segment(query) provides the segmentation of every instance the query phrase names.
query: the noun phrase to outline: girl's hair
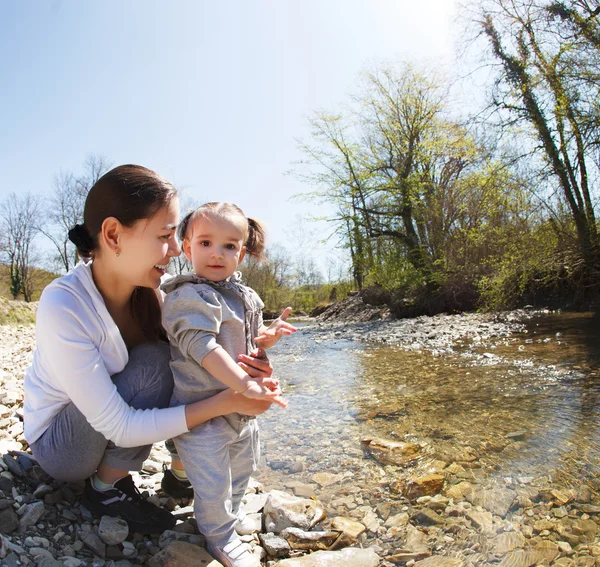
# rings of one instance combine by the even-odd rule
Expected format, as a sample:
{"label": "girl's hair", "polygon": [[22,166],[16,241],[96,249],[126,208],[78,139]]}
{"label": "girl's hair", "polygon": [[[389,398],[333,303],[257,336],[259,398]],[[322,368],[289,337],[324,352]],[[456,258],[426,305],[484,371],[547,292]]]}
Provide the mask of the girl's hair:
{"label": "girl's hair", "polygon": [[[154,171],[138,165],[121,165],[104,174],[91,188],[87,196],[84,208],[84,222],[73,227],[69,232],[69,239],[75,244],[79,256],[83,258],[93,258],[99,247],[99,235],[105,218],[114,217],[125,227],[130,227],[137,221],[151,218],[178,193],[172,184]],[[137,287],[131,297],[131,307],[134,318],[139,325],[146,339],[151,341],[167,339],[161,324],[160,306],[155,292],[152,288]]]}
{"label": "girl's hair", "polygon": [[264,228],[260,222],[252,218],[247,218],[239,207],[231,203],[215,202],[211,202],[202,205],[197,209],[186,214],[180,223],[177,231],[179,239],[182,241],[187,237],[189,228],[197,218],[222,219],[233,221],[240,219],[245,227],[245,233],[244,244],[246,247],[246,253],[255,258],[261,260],[265,247],[265,232]]}

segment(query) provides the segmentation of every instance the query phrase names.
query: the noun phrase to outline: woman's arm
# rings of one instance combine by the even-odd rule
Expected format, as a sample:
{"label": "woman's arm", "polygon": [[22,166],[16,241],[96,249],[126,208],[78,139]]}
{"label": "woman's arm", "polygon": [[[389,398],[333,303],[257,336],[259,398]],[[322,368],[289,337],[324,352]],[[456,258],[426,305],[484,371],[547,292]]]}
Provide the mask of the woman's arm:
{"label": "woman's arm", "polygon": [[239,413],[245,415],[255,416],[260,414],[267,410],[271,405],[271,401],[257,400],[248,398],[230,389],[223,391],[208,399],[193,403],[185,406],[185,414],[187,425],[190,430],[200,424],[213,418],[232,413]]}
{"label": "woman's arm", "polygon": [[[82,309],[81,302],[70,293],[59,289],[51,289],[43,295],[38,308],[36,334],[38,363],[40,367],[39,388],[45,392],[46,404],[63,405],[72,401],[93,428],[120,447],[133,447],[145,445],[179,435],[187,431],[184,407],[160,409],[135,409],[128,405],[118,392],[97,345],[103,340],[103,331],[92,309]],[[122,355],[115,354],[115,361]]]}

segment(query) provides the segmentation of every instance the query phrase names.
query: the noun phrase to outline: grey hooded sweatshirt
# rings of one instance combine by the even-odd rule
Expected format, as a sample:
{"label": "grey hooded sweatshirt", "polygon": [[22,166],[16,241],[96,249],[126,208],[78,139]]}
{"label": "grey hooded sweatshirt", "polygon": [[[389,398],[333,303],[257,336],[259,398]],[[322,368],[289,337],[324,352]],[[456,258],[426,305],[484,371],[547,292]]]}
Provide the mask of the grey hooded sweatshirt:
{"label": "grey hooded sweatshirt", "polygon": [[241,272],[236,272],[228,279],[218,282],[213,282],[192,274],[177,276],[163,283],[160,288],[166,293],[163,308],[163,324],[170,340],[174,389],[171,406],[191,403],[209,398],[228,387],[208,373],[201,365],[203,358],[220,345],[237,362],[238,354],[247,354],[254,346],[253,342],[262,323],[262,311],[264,304],[254,290],[241,283]]}

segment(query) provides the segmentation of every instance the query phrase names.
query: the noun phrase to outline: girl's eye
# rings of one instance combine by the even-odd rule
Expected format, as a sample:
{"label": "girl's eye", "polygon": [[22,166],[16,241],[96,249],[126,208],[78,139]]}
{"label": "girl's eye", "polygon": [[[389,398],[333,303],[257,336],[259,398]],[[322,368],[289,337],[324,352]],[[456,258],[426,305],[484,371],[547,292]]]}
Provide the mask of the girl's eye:
{"label": "girl's eye", "polygon": [[226,248],[230,250],[234,250],[236,249],[235,245],[231,244],[227,244],[226,247]]}
{"label": "girl's eye", "polygon": [[210,241],[204,240],[200,242],[201,246],[206,246],[206,247],[210,246]]}

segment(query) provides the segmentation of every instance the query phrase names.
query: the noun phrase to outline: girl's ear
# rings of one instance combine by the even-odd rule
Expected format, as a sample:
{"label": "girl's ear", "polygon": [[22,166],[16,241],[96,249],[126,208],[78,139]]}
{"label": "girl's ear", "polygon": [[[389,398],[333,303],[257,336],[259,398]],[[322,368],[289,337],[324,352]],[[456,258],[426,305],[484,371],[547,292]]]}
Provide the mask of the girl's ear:
{"label": "girl's ear", "polygon": [[187,260],[191,262],[192,261],[191,248],[191,244],[188,238],[184,238],[182,245],[182,249]]}
{"label": "girl's ear", "polygon": [[238,265],[241,264],[241,263],[245,256],[246,252],[246,246],[243,246],[241,250],[239,259],[238,264]]}
{"label": "girl's ear", "polygon": [[118,253],[120,252],[119,245],[120,247],[120,237],[123,227],[120,221],[114,217],[107,217],[102,224],[100,235],[100,239],[107,248],[113,252]]}

